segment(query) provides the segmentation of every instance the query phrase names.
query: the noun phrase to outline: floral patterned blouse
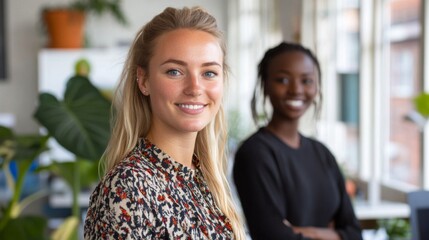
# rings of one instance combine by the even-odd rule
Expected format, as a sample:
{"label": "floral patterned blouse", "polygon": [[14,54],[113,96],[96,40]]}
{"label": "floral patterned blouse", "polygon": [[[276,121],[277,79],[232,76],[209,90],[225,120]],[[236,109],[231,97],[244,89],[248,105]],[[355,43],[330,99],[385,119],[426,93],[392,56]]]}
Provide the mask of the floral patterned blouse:
{"label": "floral patterned blouse", "polygon": [[230,222],[216,205],[200,170],[197,158],[192,159],[197,169],[192,169],[176,162],[168,155],[147,140],[141,139],[132,152],[102,179],[92,194],[90,200],[90,204],[84,224],[84,239],[233,239],[233,232]]}

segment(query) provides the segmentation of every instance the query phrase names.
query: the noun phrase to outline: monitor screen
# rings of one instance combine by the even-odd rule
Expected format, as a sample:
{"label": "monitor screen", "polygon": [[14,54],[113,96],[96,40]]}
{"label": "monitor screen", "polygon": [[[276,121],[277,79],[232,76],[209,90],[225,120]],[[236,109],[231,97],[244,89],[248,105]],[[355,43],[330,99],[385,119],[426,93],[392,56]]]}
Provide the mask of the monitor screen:
{"label": "monitor screen", "polygon": [[416,209],[417,215],[417,223],[419,235],[420,240],[421,239],[429,239],[429,208],[418,208]]}

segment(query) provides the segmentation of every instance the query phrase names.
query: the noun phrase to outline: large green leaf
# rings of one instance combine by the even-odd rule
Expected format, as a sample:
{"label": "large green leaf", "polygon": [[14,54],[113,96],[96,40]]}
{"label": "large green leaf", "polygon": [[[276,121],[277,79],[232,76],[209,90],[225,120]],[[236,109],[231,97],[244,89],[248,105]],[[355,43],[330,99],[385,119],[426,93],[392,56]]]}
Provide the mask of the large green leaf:
{"label": "large green leaf", "polygon": [[47,150],[46,144],[49,137],[40,135],[15,135],[11,129],[0,125],[0,166],[6,161],[10,160],[21,161],[28,161],[32,162],[39,154]]}
{"label": "large green leaf", "polygon": [[49,136],[31,135],[22,135],[20,136],[16,136],[15,140],[16,142],[16,152],[14,158],[15,161],[20,161],[24,160],[28,161],[32,161],[40,154],[48,149],[46,145],[49,138]]}
{"label": "large green leaf", "polygon": [[21,217],[10,220],[0,233],[0,239],[5,240],[26,240],[30,239],[35,240],[41,240],[46,239],[44,236],[47,224],[47,220],[45,218],[36,216],[24,216],[26,217]]}
{"label": "large green leaf", "polygon": [[86,77],[76,76],[70,79],[67,84],[64,99],[61,101],[54,96],[48,93],[41,93],[39,99],[39,105],[34,116],[48,131],[57,141],[62,146],[77,156],[85,159],[98,160],[106,148],[110,133],[109,121],[110,111],[110,103],[90,81]]}
{"label": "large green leaf", "polygon": [[0,142],[6,139],[11,139],[13,136],[13,132],[10,128],[3,126],[0,125]]}
{"label": "large green leaf", "polygon": [[15,144],[13,140],[12,140],[14,136],[12,130],[9,128],[2,126],[0,126],[0,168],[2,168],[3,164],[8,161],[10,161],[15,153],[15,148],[14,150]]}

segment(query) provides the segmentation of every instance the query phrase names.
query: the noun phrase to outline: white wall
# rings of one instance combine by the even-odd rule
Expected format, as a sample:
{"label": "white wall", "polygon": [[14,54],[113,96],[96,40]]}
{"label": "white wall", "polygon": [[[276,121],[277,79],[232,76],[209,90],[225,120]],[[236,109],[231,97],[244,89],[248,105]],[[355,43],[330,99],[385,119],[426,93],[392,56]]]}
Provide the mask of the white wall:
{"label": "white wall", "polygon": [[[43,48],[45,40],[40,23],[40,12],[43,6],[64,3],[68,0],[47,0],[27,1],[5,0],[6,16],[6,34],[8,74],[6,81],[0,81],[0,113],[12,113],[15,117],[15,130],[19,133],[37,132],[38,126],[32,116],[36,106],[38,96],[37,85],[38,80],[37,57],[39,50]],[[205,8],[216,17],[222,30],[227,31],[227,0],[183,0],[179,1],[163,0],[123,0],[123,7],[129,19],[130,25],[124,28],[113,20],[112,16],[90,17],[87,27],[88,36],[91,42],[98,47],[106,46],[110,47],[115,45],[119,42],[130,42],[139,28],[154,16],[168,6],[177,7],[198,5]]]}
{"label": "white wall", "polygon": [[306,39],[301,39],[301,35],[302,27],[303,19],[301,19],[301,12],[303,5],[303,1],[305,2],[307,0],[277,0],[278,4],[279,11],[278,15],[280,16],[281,26],[284,41],[299,42]]}
{"label": "white wall", "polygon": [[130,26],[124,27],[115,22],[114,17],[107,15],[100,17],[93,16],[89,20],[87,27],[88,36],[91,43],[97,46],[111,46],[117,44],[117,41],[129,42],[136,32],[147,22],[154,16],[167,7],[198,6],[202,6],[215,16],[221,29],[226,32],[227,22],[227,0],[175,0],[123,0],[123,8],[130,22]]}

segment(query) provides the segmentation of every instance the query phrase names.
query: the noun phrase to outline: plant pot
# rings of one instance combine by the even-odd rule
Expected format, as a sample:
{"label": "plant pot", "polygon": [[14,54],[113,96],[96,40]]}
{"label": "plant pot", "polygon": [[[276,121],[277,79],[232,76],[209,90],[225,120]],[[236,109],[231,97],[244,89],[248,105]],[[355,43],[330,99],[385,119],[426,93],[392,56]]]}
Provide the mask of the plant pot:
{"label": "plant pot", "polygon": [[48,43],[47,47],[52,48],[82,48],[84,45],[84,35],[85,13],[82,11],[62,9],[54,9],[52,10],[45,10],[43,13],[43,19],[47,29],[49,43]]}
{"label": "plant pot", "polygon": [[356,197],[357,191],[357,186],[355,182],[351,179],[346,178],[345,183],[346,191],[349,196],[352,200]]}

